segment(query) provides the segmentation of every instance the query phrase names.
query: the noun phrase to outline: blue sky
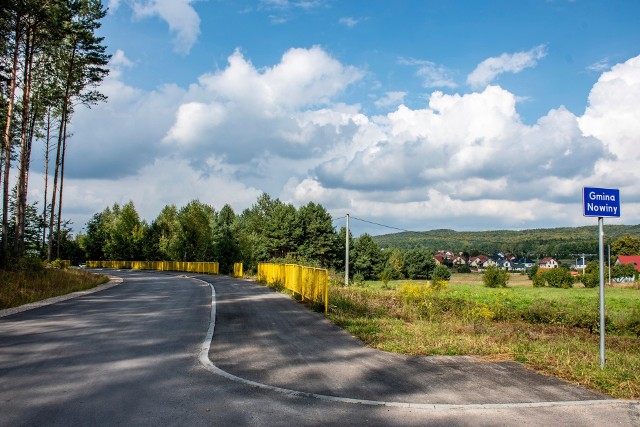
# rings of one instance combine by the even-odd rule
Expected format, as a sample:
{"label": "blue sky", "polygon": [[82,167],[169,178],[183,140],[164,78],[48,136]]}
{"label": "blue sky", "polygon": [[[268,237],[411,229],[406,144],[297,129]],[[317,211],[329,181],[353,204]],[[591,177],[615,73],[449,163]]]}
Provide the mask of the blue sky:
{"label": "blue sky", "polygon": [[[640,38],[638,1],[533,0],[529,1],[342,1],[109,0],[109,12],[100,31],[112,56],[111,74],[100,89],[110,97],[106,104],[78,112],[73,119],[73,142],[69,154],[66,213],[79,228],[90,215],[111,204],[133,200],[142,216],[151,221],[168,202],[181,206],[195,197],[220,209],[227,202],[238,212],[251,205],[262,191],[298,206],[312,201],[324,204],[336,218],[349,212],[358,217],[406,229],[452,228],[458,230],[512,229],[580,225],[594,222],[581,216],[581,187],[586,186],[621,188],[622,223],[640,222],[640,158],[633,149],[640,139]],[[362,224],[363,231],[379,234],[391,231]]]}

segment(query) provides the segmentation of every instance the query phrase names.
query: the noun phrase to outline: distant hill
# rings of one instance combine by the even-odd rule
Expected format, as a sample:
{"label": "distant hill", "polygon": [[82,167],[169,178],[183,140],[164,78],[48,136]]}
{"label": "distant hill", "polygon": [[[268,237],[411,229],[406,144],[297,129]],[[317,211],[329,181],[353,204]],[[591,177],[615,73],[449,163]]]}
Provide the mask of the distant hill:
{"label": "distant hill", "polygon": [[[474,253],[494,254],[498,252],[511,253],[518,255],[532,254],[562,257],[577,254],[596,254],[598,250],[598,241],[597,226],[584,226],[580,227],[571,227],[519,230],[505,230],[470,232],[460,232],[448,229],[443,229],[420,232],[403,232],[376,236],[372,238],[383,248],[397,247],[404,248],[425,247],[434,251],[443,249],[457,252],[461,251]],[[605,245],[610,243],[625,235],[632,235],[640,239],[640,225],[604,225]]]}

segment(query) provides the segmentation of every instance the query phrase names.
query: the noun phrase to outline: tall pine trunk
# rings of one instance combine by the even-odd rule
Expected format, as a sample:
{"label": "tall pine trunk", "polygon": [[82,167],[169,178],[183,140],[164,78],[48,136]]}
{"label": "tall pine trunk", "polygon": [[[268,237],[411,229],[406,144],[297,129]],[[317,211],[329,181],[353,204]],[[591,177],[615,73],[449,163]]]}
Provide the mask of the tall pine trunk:
{"label": "tall pine trunk", "polygon": [[15,43],[12,59],[12,70],[10,80],[10,87],[3,139],[4,167],[2,175],[3,193],[2,224],[2,259],[6,260],[8,253],[8,223],[9,191],[9,185],[11,158],[11,129],[13,114],[13,109],[15,102],[15,97],[20,46],[20,41],[22,33],[22,15],[16,16],[16,22],[14,31]]}
{"label": "tall pine trunk", "polygon": [[47,124],[45,146],[45,161],[44,176],[45,180],[44,185],[44,201],[42,215],[42,233],[41,250],[41,254],[44,254],[45,250],[46,242],[47,217],[48,185],[49,161],[50,148],[51,128],[51,119],[50,106],[47,109]]}
{"label": "tall pine trunk", "polygon": [[66,135],[66,123],[65,126],[65,132],[63,137],[62,152],[61,160],[60,179],[60,186],[58,206],[57,227],[56,233],[57,235],[57,258],[60,258],[61,227],[62,209],[63,194],[64,182],[64,170],[65,164],[66,144],[67,140]]}
{"label": "tall pine trunk", "polygon": [[24,238],[28,183],[28,177],[31,147],[31,142],[29,136],[30,99],[31,91],[32,70],[34,54],[34,49],[32,28],[27,25],[25,37],[25,65],[23,71],[23,88],[21,120],[20,147],[20,151],[17,192],[16,197],[16,211],[14,245],[14,256],[19,257],[24,255],[25,245]]}
{"label": "tall pine trunk", "polygon": [[[56,151],[56,160],[54,174],[53,192],[51,202],[51,206],[49,222],[49,236],[47,256],[48,261],[52,261],[53,245],[53,236],[54,220],[56,209],[57,190],[61,164],[62,164],[62,150],[66,136],[66,130],[68,118],[71,93],[71,87],[73,79],[73,74],[75,63],[75,57],[77,49],[77,39],[74,39],[65,84],[65,90],[61,115],[61,119]],[[59,240],[61,236],[57,235],[55,239]]]}

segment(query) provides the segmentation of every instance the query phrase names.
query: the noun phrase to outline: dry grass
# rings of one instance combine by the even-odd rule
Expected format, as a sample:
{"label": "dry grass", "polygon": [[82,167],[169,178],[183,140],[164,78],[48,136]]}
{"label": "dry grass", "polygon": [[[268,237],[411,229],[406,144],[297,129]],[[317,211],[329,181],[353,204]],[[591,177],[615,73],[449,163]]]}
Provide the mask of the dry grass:
{"label": "dry grass", "polygon": [[371,347],[386,351],[420,355],[479,355],[489,360],[516,360],[541,373],[558,377],[619,398],[640,399],[640,336],[607,336],[606,347],[606,369],[600,369],[599,350],[599,335],[591,333],[586,329],[550,324],[532,324],[517,320],[497,321],[481,316],[463,316],[450,312],[443,312],[425,316],[424,308],[402,300],[394,290],[351,288],[331,288],[329,318]]}
{"label": "dry grass", "polygon": [[64,270],[54,269],[46,269],[41,271],[8,271],[0,270],[0,309],[10,308],[56,296],[64,295],[72,292],[89,289],[109,281],[108,276],[98,275],[75,269]]}

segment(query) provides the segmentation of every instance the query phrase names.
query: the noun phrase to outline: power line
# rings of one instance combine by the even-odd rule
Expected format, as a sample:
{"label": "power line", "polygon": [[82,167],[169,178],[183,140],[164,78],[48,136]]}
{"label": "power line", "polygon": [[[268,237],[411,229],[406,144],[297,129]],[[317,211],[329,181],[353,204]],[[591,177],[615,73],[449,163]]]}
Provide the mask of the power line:
{"label": "power line", "polygon": [[379,226],[387,228],[401,231],[406,232],[413,232],[413,231],[400,228],[383,224],[378,223],[362,219],[352,216],[350,216],[350,218],[358,220],[362,222],[363,222]]}
{"label": "power line", "polygon": [[341,217],[336,218],[332,218],[332,222],[335,221],[346,218],[346,215]]}

